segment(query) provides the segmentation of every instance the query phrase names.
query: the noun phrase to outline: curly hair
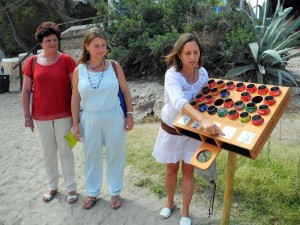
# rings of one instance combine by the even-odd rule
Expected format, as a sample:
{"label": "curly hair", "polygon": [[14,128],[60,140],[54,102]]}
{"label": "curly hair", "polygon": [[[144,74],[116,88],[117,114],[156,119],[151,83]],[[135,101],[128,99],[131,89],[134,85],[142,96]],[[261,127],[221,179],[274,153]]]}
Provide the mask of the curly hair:
{"label": "curly hair", "polygon": [[166,56],[165,55],[165,60],[164,60],[168,67],[174,66],[176,68],[176,72],[177,71],[181,70],[182,66],[181,61],[179,58],[178,54],[180,53],[187,42],[191,42],[194,41],[198,44],[200,52],[200,55],[198,63],[197,63],[199,67],[203,66],[202,58],[202,54],[201,47],[200,43],[198,39],[195,34],[189,33],[185,33],[176,41],[171,52]]}
{"label": "curly hair", "polygon": [[61,37],[61,32],[58,27],[58,25],[53,22],[43,22],[43,23],[39,25],[35,33],[35,39],[40,43],[42,42],[43,38],[54,33],[57,37],[59,41]]}

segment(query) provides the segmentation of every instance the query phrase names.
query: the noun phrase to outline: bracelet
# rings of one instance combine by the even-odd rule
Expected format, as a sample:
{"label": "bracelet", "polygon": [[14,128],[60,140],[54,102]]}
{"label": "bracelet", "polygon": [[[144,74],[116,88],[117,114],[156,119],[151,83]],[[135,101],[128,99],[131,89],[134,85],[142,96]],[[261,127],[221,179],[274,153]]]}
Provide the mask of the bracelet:
{"label": "bracelet", "polygon": [[24,119],[26,120],[32,120],[32,118],[30,117],[26,118]]}
{"label": "bracelet", "polygon": [[133,115],[133,112],[127,112],[127,114],[129,114]]}

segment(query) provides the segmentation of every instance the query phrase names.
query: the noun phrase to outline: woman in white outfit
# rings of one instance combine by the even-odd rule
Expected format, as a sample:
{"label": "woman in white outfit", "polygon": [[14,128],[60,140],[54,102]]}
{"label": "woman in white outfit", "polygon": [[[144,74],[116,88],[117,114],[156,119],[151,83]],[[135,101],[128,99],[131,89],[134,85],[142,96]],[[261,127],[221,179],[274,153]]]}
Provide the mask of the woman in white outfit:
{"label": "woman in white outfit", "polygon": [[[93,207],[97,198],[100,194],[103,173],[102,158],[102,151],[104,146],[105,148],[107,167],[106,178],[109,185],[109,193],[111,197],[111,208],[116,209],[121,206],[121,199],[120,194],[123,187],[123,179],[125,163],[125,131],[130,131],[133,127],[132,102],[130,92],[122,69],[118,63],[114,63],[118,76],[116,74],[111,61],[105,58],[108,44],[105,34],[98,28],[91,28],[86,32],[83,44],[83,51],[79,61],[79,65],[74,69],[73,84],[73,91],[71,104],[73,123],[73,135],[80,141],[82,137],[84,153],[84,176],[87,195],[84,199],[83,204],[83,209],[89,209]],[[120,101],[118,96],[119,84],[126,103],[128,112],[126,119],[120,105]]]}
{"label": "woman in white outfit", "polygon": [[160,219],[166,219],[170,217],[175,204],[174,197],[177,184],[177,179],[180,163],[182,160],[182,189],[183,205],[181,215],[180,225],[191,225],[191,220],[189,217],[189,206],[192,198],[194,187],[194,166],[189,163],[194,153],[201,144],[201,142],[185,136],[179,136],[172,125],[177,116],[182,112],[190,117],[194,120],[200,122],[205,131],[212,135],[216,135],[222,133],[216,124],[210,121],[194,108],[190,103],[200,91],[202,87],[206,85],[209,78],[207,72],[202,66],[201,51],[200,44],[196,36],[190,33],[186,33],[181,36],[175,44],[172,51],[166,57],[165,61],[170,68],[166,71],[165,78],[165,104],[161,113],[161,126],[154,148],[153,155],[158,163],[166,163],[166,169],[165,184],[167,195],[167,201],[165,207],[160,211]]}

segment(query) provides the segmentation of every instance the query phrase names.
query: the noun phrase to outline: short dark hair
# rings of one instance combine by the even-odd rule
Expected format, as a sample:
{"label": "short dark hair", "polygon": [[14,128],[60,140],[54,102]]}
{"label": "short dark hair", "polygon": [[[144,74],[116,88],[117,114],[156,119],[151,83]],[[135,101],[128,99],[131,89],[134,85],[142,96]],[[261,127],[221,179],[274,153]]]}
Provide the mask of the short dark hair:
{"label": "short dark hair", "polygon": [[61,37],[61,33],[57,25],[53,22],[42,22],[44,23],[40,24],[36,31],[35,36],[36,40],[41,43],[44,37],[49,36],[47,35],[55,34],[57,37],[59,41]]}

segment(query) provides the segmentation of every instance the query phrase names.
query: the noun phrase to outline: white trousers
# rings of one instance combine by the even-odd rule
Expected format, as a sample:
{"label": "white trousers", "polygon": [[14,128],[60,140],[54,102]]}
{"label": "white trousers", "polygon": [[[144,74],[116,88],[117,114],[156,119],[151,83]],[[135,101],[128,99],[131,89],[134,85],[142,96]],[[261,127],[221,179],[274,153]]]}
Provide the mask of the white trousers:
{"label": "white trousers", "polygon": [[103,147],[105,147],[106,165],[106,177],[109,187],[109,195],[114,196],[119,195],[124,185],[123,176],[124,178],[125,158],[125,141],[124,118],[121,108],[119,110],[111,112],[103,112],[98,114],[83,112],[81,118],[81,126],[83,137],[84,158],[85,158],[84,166],[85,184],[88,196],[92,196],[96,197],[100,195],[100,190],[102,185],[103,169],[102,155]]}
{"label": "white trousers", "polygon": [[67,117],[69,118],[65,118],[47,121],[40,121],[34,120],[37,125],[41,142],[43,147],[44,153],[44,162],[49,181],[49,186],[50,190],[56,190],[58,187],[59,174],[58,165],[58,154],[59,154],[65,186],[68,192],[76,190],[75,175],[74,155],[71,148],[65,140],[64,137],[72,125],[71,117]]}

